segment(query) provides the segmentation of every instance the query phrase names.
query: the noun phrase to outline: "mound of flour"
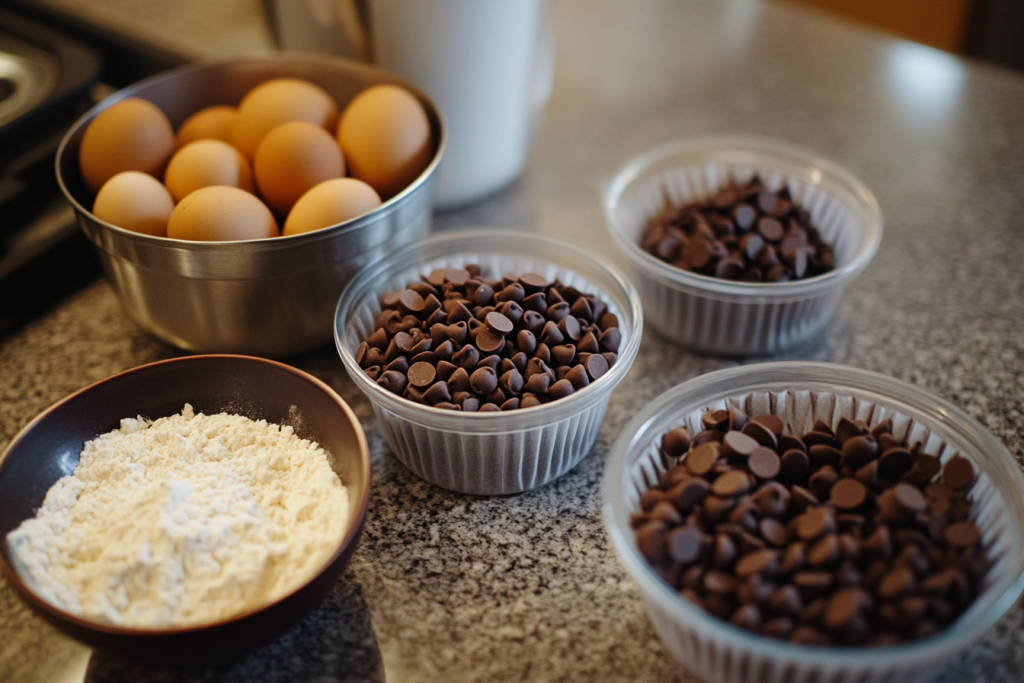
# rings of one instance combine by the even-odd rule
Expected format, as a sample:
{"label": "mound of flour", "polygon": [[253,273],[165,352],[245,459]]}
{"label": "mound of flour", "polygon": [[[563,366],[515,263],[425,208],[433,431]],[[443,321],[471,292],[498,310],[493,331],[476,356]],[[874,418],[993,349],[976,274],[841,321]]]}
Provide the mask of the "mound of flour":
{"label": "mound of flour", "polygon": [[180,414],[150,422],[142,418],[123,419],[120,428],[86,443],[74,473],[53,484],[35,518],[24,522],[7,536],[21,576],[44,599],[73,614],[119,626],[146,627],[182,627],[210,622],[265,605],[300,585],[327,561],[347,528],[348,500],[346,489],[328,463],[326,453],[314,443],[298,438],[291,429],[230,414],[196,415],[187,403]]}

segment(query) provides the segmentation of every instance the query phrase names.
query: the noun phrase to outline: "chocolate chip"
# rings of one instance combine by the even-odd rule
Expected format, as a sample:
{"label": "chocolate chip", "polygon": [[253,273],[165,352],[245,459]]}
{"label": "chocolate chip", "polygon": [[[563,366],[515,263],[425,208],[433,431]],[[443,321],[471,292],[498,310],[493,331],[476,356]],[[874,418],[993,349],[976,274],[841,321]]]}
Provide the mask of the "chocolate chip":
{"label": "chocolate chip", "polygon": [[581,336],[581,329],[578,321],[574,315],[566,315],[558,324],[558,329],[566,340],[578,341]]}
{"label": "chocolate chip", "polygon": [[589,377],[585,369],[582,365],[577,365],[570,368],[564,379],[569,381],[577,391],[589,385],[590,381]]}
{"label": "chocolate chip", "polygon": [[843,478],[838,481],[831,487],[830,494],[831,502],[838,508],[845,510],[853,510],[863,505],[867,498],[867,490],[863,483],[856,479],[852,478]]}
{"label": "chocolate chip", "polygon": [[433,404],[444,402],[449,402],[451,399],[451,394],[446,383],[442,381],[437,381],[424,392],[423,396],[425,400]]}
{"label": "chocolate chip", "polygon": [[913,457],[907,449],[900,447],[894,447],[883,452],[879,460],[878,471],[881,476],[890,479],[898,479],[901,475],[910,470],[914,463]]}
{"label": "chocolate chip", "polygon": [[640,527],[636,533],[637,547],[647,560],[653,564],[660,564],[665,558],[667,554],[666,543],[667,532],[665,523],[660,520],[653,520]]}
{"label": "chocolate chip", "polygon": [[470,387],[475,393],[482,395],[490,394],[498,387],[498,378],[494,370],[490,367],[479,367],[471,374],[469,379]]}
{"label": "chocolate chip", "polygon": [[689,526],[679,526],[671,531],[667,537],[667,551],[672,560],[681,564],[687,565],[693,562],[699,557],[701,549],[701,531],[695,527]]}
{"label": "chocolate chip", "polygon": [[437,374],[435,366],[424,362],[420,362],[412,365],[409,369],[407,375],[409,381],[413,386],[420,387],[425,387],[430,385],[434,380]]}
{"label": "chocolate chip", "polygon": [[401,374],[407,374],[410,367],[409,362],[405,356],[400,356],[383,367],[384,372],[391,371],[399,372]]}
{"label": "chocolate chip", "polygon": [[785,546],[789,539],[789,535],[784,524],[770,517],[766,517],[758,523],[758,528],[763,538],[771,544],[778,547]]}
{"label": "chocolate chip", "polygon": [[967,547],[975,545],[981,538],[981,534],[980,530],[973,522],[967,521],[952,523],[945,530],[944,536],[947,543],[952,546],[957,547]]}
{"label": "chocolate chip", "polygon": [[886,599],[892,599],[909,594],[915,589],[916,579],[914,574],[908,566],[904,565],[897,565],[883,576],[879,582],[877,589],[879,597]]}
{"label": "chocolate chip", "polygon": [[773,449],[777,449],[778,445],[776,436],[772,430],[758,422],[752,420],[743,427],[742,433],[749,436],[762,446]]}
{"label": "chocolate chip", "polygon": [[692,448],[686,459],[687,466],[692,473],[703,476],[711,472],[721,452],[721,446],[718,442],[710,441]]}
{"label": "chocolate chip", "polygon": [[[826,445],[838,449],[841,447],[841,442],[830,432],[824,432],[816,429],[803,435],[802,440],[808,450],[815,445]],[[821,422],[821,426],[827,429],[827,425]]]}
{"label": "chocolate chip", "polygon": [[547,288],[548,284],[548,279],[536,273],[527,273],[519,276],[518,281],[527,292],[533,293],[540,292]]}
{"label": "chocolate chip", "polygon": [[689,477],[682,480],[666,493],[666,498],[673,501],[676,506],[682,513],[687,514],[697,505],[702,503],[706,498],[711,485],[705,480],[698,477]]}
{"label": "chocolate chip", "polygon": [[[496,311],[492,311],[486,315],[484,322],[489,330],[494,334],[503,336],[507,335],[513,331],[513,322],[503,314]],[[511,304],[515,302],[507,302]]]}
{"label": "chocolate chip", "polygon": [[837,536],[832,533],[828,533],[809,546],[807,553],[807,562],[811,567],[819,568],[830,567],[836,563],[840,556],[841,550]]}
{"label": "chocolate chip", "polygon": [[848,625],[854,619],[870,608],[873,602],[869,594],[862,587],[847,587],[839,590],[830,598],[823,615],[823,622],[826,627],[836,630]]}
{"label": "chocolate chip", "polygon": [[494,295],[494,300],[499,303],[507,301],[514,301],[518,303],[524,299],[526,294],[523,286],[517,282],[508,285]]}
{"label": "chocolate chip", "polygon": [[548,395],[555,399],[562,398],[574,393],[575,389],[572,383],[567,379],[563,379],[557,381],[548,388]]}
{"label": "chocolate chip", "polygon": [[817,229],[812,225],[807,211],[792,202],[785,187],[776,192],[765,189],[759,178],[753,178],[747,183],[726,185],[709,200],[680,206],[669,206],[651,218],[644,227],[640,242],[643,248],[657,257],[679,267],[705,274],[748,281],[761,281],[761,261],[769,255],[763,267],[770,273],[763,278],[772,281],[786,281],[797,277],[789,265],[773,263],[769,253],[774,253],[773,243],[787,251],[816,253],[814,274],[833,268],[835,263],[833,249],[823,242]]}
{"label": "chocolate chip", "polygon": [[669,458],[678,459],[689,449],[690,443],[690,434],[688,429],[684,426],[680,426],[665,433],[661,443],[662,450]]}
{"label": "chocolate chip", "polygon": [[605,330],[599,335],[598,339],[600,347],[611,352],[617,352],[621,342],[621,333],[618,327],[613,327]]}
{"label": "chocolate chip", "polygon": [[903,509],[914,513],[923,511],[927,505],[926,499],[920,489],[907,483],[899,483],[892,489],[896,501]]}
{"label": "chocolate chip", "polygon": [[790,449],[783,453],[781,460],[781,472],[782,476],[789,480],[795,481],[803,478],[807,472],[810,466],[809,458],[804,450]]}
{"label": "chocolate chip", "polygon": [[761,446],[756,446],[750,454],[747,461],[747,466],[752,474],[761,479],[773,479],[778,476],[781,470],[781,461],[777,454],[774,450]]}
{"label": "chocolate chip", "polygon": [[735,566],[735,571],[736,575],[741,577],[748,576],[752,574],[762,574],[770,576],[777,573],[780,558],[778,550],[768,549],[764,549],[751,552],[738,559]]}
{"label": "chocolate chip", "polygon": [[500,334],[493,332],[489,329],[485,329],[478,334],[475,342],[480,351],[485,354],[495,354],[500,352],[503,348],[505,344],[505,338]]}
{"label": "chocolate chip", "polygon": [[948,460],[943,468],[943,482],[955,489],[961,489],[966,488],[973,483],[975,475],[973,464],[966,458],[958,455]]}
{"label": "chocolate chip", "polygon": [[755,491],[752,497],[762,515],[769,517],[782,517],[790,507],[791,494],[784,486],[776,482],[767,482]]}
{"label": "chocolate chip", "polygon": [[405,390],[407,383],[407,378],[399,372],[393,371],[387,371],[382,373],[377,382],[378,385],[396,394],[400,394]]}
{"label": "chocolate chip", "polygon": [[609,370],[609,364],[603,355],[593,354],[584,361],[584,366],[592,380],[597,380]]}
{"label": "chocolate chip", "polygon": [[830,533],[834,531],[836,527],[834,518],[827,508],[823,507],[811,507],[795,519],[795,529],[800,538],[807,540],[812,540],[820,536],[825,533]]}
{"label": "chocolate chip", "polygon": [[826,465],[833,467],[838,466],[842,457],[842,453],[838,448],[825,444],[815,444],[808,447],[808,456],[811,462],[820,467]]}
{"label": "chocolate chip", "polygon": [[716,478],[712,485],[712,491],[717,495],[726,497],[740,495],[748,491],[751,484],[749,476],[741,470],[730,470]]}
{"label": "chocolate chip", "polygon": [[[643,514],[632,516],[630,525],[637,530],[657,519],[686,541],[686,551],[654,565],[656,572],[709,613],[747,629],[808,644],[858,645],[899,643],[933,634],[969,607],[991,564],[982,547],[982,530],[971,517],[971,502],[964,492],[976,479],[976,469],[966,458],[938,469],[936,456],[921,457],[921,444],[908,446],[892,437],[893,424],[886,420],[872,428],[859,420],[839,419],[835,434],[822,422],[801,439],[783,432],[781,419],[750,419],[733,407],[701,415],[703,430],[691,438],[689,432],[663,435],[662,452],[667,470],[640,503]],[[772,433],[776,447],[749,443]],[[882,463],[887,474],[902,472],[899,480],[883,476]],[[769,479],[752,491],[756,479]]]}

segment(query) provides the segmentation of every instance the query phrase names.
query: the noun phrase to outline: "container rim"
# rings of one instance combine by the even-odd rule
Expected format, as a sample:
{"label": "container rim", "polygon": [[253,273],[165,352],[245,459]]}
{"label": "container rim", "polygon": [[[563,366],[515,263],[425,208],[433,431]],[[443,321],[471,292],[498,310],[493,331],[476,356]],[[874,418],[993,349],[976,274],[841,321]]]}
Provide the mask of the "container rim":
{"label": "container rim", "polygon": [[[63,194],[74,210],[111,232],[147,244],[181,248],[190,251],[239,251],[246,248],[264,250],[280,250],[289,248],[296,242],[314,242],[334,239],[341,233],[357,230],[400,208],[405,199],[431,178],[444,155],[447,143],[447,126],[441,111],[430,97],[420,89],[396,75],[361,61],[335,56],[294,51],[283,53],[271,53],[245,57],[213,58],[190,63],[161,72],[140,80],[109,95],[80,116],[64,134],[58,147],[54,162],[55,177]],[[428,108],[428,117],[432,114],[437,118],[439,136],[430,162],[417,178],[400,192],[369,212],[336,225],[293,235],[233,241],[195,241],[143,234],[116,226],[95,216],[90,209],[82,205],[68,187],[61,169],[62,160],[69,151],[72,139],[100,113],[124,99],[137,96],[138,92],[155,84],[191,73],[234,65],[257,65],[262,63],[267,64],[313,63],[332,64],[353,71],[384,78],[407,89]]]}
{"label": "container rim", "polygon": [[[625,376],[638,352],[642,336],[643,316],[639,294],[628,279],[606,261],[558,240],[534,234],[527,234],[501,229],[472,229],[438,234],[390,253],[384,259],[363,269],[348,284],[340,297],[335,316],[334,333],[337,350],[349,375],[361,390],[375,403],[411,422],[430,428],[458,432],[499,434],[520,431],[538,426],[540,418],[546,423],[562,420],[606,398],[611,389]],[[383,282],[427,259],[470,252],[504,253],[538,245],[587,263],[595,273],[613,284],[614,291],[597,290],[594,294],[614,299],[623,316],[619,327],[626,332],[625,345],[619,350],[617,362],[600,378],[584,389],[547,404],[498,413],[462,413],[416,403],[387,391],[371,380],[359,366],[345,340],[355,308],[377,293]]]}
{"label": "container rim", "polygon": [[[883,218],[877,200],[868,188],[849,171],[816,153],[785,141],[758,136],[736,134],[693,138],[672,142],[652,148],[632,158],[616,174],[601,193],[607,230],[632,262],[668,284],[681,286],[728,298],[757,299],[769,300],[805,297],[845,282],[862,272],[878,249],[883,233]],[[847,263],[829,272],[809,278],[781,283],[740,283],[682,270],[650,255],[626,235],[618,215],[618,207],[625,192],[650,169],[659,165],[666,165],[672,158],[717,151],[725,158],[753,166],[769,166],[763,160],[758,162],[757,157],[767,156],[790,166],[803,167],[802,179],[809,184],[818,185],[827,180],[832,182],[860,217],[864,233],[855,252]],[[673,166],[683,166],[685,162],[681,161]]]}
{"label": "container rim", "polygon": [[[612,447],[602,483],[602,515],[608,535],[629,576],[640,584],[643,596],[653,596],[675,621],[691,622],[701,630],[759,656],[817,664],[882,665],[900,660],[928,661],[938,652],[960,650],[978,637],[1014,605],[1024,589],[1024,554],[1016,560],[1017,577],[1004,583],[990,605],[966,623],[962,618],[936,635],[918,641],[879,648],[831,647],[796,645],[747,632],[701,610],[673,591],[640,555],[633,542],[627,504],[621,493],[628,455],[636,451],[661,412],[670,407],[682,412],[702,403],[753,390],[790,387],[811,388],[816,386],[839,393],[846,389],[875,394],[889,402],[909,404],[906,398],[912,398],[915,411],[926,416],[943,433],[957,432],[985,445],[985,452],[995,454],[990,463],[999,471],[989,471],[989,477],[1005,477],[1024,497],[1024,475],[1006,447],[973,418],[951,404],[914,385],[882,374],[834,363],[806,361],[780,361],[727,368],[697,376],[661,394],[645,406],[625,426]],[[1016,518],[1019,537],[1024,513],[1024,502],[1018,500]]]}

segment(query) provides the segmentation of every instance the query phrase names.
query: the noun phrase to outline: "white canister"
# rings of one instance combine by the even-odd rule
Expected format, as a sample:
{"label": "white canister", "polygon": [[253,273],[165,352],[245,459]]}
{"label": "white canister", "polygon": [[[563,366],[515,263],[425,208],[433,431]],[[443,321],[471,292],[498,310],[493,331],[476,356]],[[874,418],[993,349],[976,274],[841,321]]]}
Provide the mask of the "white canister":
{"label": "white canister", "polygon": [[368,0],[370,41],[375,63],[420,87],[436,102],[445,119],[450,138],[439,171],[434,205],[441,210],[474,202],[514,181],[523,169],[534,133],[551,90],[554,61],[554,44],[550,0]]}

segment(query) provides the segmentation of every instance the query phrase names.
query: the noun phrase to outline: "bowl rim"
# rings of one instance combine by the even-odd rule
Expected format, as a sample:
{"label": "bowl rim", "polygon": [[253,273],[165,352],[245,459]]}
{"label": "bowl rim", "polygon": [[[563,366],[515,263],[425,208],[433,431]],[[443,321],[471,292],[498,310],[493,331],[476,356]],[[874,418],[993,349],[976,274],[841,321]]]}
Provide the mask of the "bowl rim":
{"label": "bowl rim", "polygon": [[[986,450],[995,453],[1000,471],[994,474],[1010,478],[1018,490],[1024,491],[1024,475],[1007,448],[985,428],[959,408],[917,386],[880,373],[840,364],[814,361],[776,361],[720,369],[690,379],[662,393],[642,408],[625,426],[611,448],[602,483],[602,518],[613,548],[630,577],[640,585],[645,602],[653,598],[676,621],[690,622],[710,636],[765,658],[796,660],[815,665],[834,665],[839,660],[848,665],[883,666],[902,660],[929,660],[939,651],[955,652],[970,644],[1011,608],[1024,590],[1024,573],[1017,575],[983,612],[975,614],[972,623],[950,625],[932,637],[885,647],[848,647],[796,645],[743,630],[690,604],[661,579],[641,556],[632,541],[628,507],[620,491],[629,453],[664,409],[684,402],[691,406],[745,392],[784,386],[807,388],[816,385],[840,393],[845,389],[875,393],[896,403],[907,403],[890,392],[904,392],[920,402],[912,406],[927,416],[932,424],[951,429],[954,424],[986,444]],[[673,408],[681,412],[690,409]]]}
{"label": "bowl rim", "polygon": [[[672,286],[682,286],[717,296],[768,299],[803,298],[844,283],[864,270],[878,249],[883,234],[883,217],[877,200],[871,191],[851,172],[817,153],[787,141],[768,137],[740,134],[732,134],[687,138],[656,146],[636,155],[622,166],[603,190],[602,197],[606,229],[631,261],[649,274]],[[865,235],[849,262],[828,272],[808,278],[781,283],[741,283],[687,271],[660,260],[649,254],[627,237],[618,217],[618,207],[625,191],[651,167],[671,160],[675,157],[708,152],[715,152],[738,158],[744,155],[766,155],[790,165],[798,164],[808,168],[803,180],[816,186],[827,178],[837,182],[862,216]],[[765,166],[769,164],[756,164],[748,158],[747,164]],[[675,167],[688,165],[681,161]]]}
{"label": "bowl rim", "polygon": [[[286,600],[320,577],[359,538],[368,510],[371,491],[371,468],[369,446],[361,423],[353,410],[336,391],[323,381],[302,370],[278,361],[259,357],[234,354],[203,354],[177,357],[151,362],[116,373],[92,383],[62,398],[39,413],[16,434],[0,456],[0,469],[4,466],[11,452],[34,427],[52,413],[71,402],[81,400],[98,387],[120,380],[129,375],[166,365],[177,364],[201,363],[219,359],[229,359],[268,365],[290,373],[316,386],[338,405],[354,427],[357,439],[359,458],[365,473],[355,507],[356,513],[349,519],[348,526],[337,547],[319,568],[300,584],[271,602],[224,619],[188,626],[161,628],[145,628],[118,626],[95,621],[67,612],[39,596],[21,577],[18,571],[0,553],[0,574],[15,587],[17,593],[33,605],[60,620],[91,631],[114,635],[137,636],[169,636],[203,631],[241,621],[266,610]],[[7,538],[0,538],[0,543],[7,543]]]}
{"label": "bowl rim", "polygon": [[[497,433],[516,432],[556,422],[582,411],[597,402],[606,399],[609,391],[621,381],[636,358],[642,338],[643,316],[641,300],[634,286],[618,269],[606,261],[564,242],[537,234],[486,228],[438,233],[422,241],[414,242],[388,254],[384,259],[363,269],[347,285],[338,302],[334,323],[334,335],[337,350],[349,375],[366,396],[376,405],[380,405],[404,419],[431,428],[457,432],[456,423],[470,433]],[[617,287],[617,292],[597,291],[607,299],[617,294],[628,304],[620,312],[632,318],[625,345],[620,349],[616,363],[601,377],[583,390],[543,405],[500,412],[478,412],[464,413],[416,403],[388,391],[369,379],[345,343],[350,320],[356,308],[372,296],[383,281],[395,276],[398,271],[408,271],[427,259],[437,258],[437,254],[423,256],[421,252],[452,246],[451,255],[472,252],[499,253],[513,249],[517,245],[540,245],[563,254],[586,259],[593,268]]]}
{"label": "bowl rim", "polygon": [[[54,173],[61,191],[76,213],[86,216],[105,230],[145,243],[186,249],[190,251],[216,251],[226,249],[238,251],[240,247],[258,247],[264,251],[269,245],[276,250],[286,249],[299,242],[330,240],[350,231],[354,231],[400,209],[405,200],[433,176],[444,155],[448,139],[447,125],[440,109],[426,93],[408,81],[377,66],[354,59],[308,52],[289,51],[243,57],[209,58],[174,67],[135,82],[109,95],[80,115],[62,136],[54,160]],[[345,70],[385,77],[389,83],[398,84],[408,90],[423,104],[429,105],[428,116],[432,113],[437,117],[439,136],[430,162],[416,178],[401,191],[370,211],[338,224],[299,234],[241,240],[188,240],[141,233],[116,226],[99,218],[80,202],[70,190],[61,171],[61,160],[68,154],[72,138],[101,112],[126,98],[140,98],[138,92],[155,84],[191,73],[238,65],[285,65],[298,63],[342,66]],[[344,108],[339,106],[339,117]]]}

